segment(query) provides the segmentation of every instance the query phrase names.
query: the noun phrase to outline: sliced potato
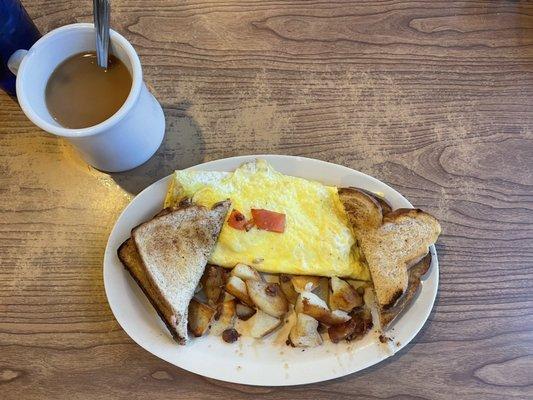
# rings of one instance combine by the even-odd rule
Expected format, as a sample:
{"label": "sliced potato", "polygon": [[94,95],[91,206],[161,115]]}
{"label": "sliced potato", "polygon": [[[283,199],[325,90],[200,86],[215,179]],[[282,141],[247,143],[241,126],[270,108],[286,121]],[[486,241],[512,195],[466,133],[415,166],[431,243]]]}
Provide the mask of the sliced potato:
{"label": "sliced potato", "polygon": [[194,299],[192,299],[189,305],[188,312],[188,325],[191,332],[194,336],[199,337],[203,335],[208,330],[211,320],[215,313],[214,309],[205,304],[201,303]]}
{"label": "sliced potato", "polygon": [[332,277],[330,281],[332,292],[329,297],[329,305],[332,310],[340,310],[344,311],[349,312],[354,308],[363,305],[363,299],[352,286],[345,281],[337,277]]}
{"label": "sliced potato", "polygon": [[267,283],[262,281],[250,280],[246,280],[246,285],[249,297],[250,297],[257,308],[272,316],[280,318],[281,317],[288,312],[288,302],[278,283]]}
{"label": "sliced potato", "polygon": [[328,330],[329,337],[332,342],[336,343],[344,339],[349,341],[363,337],[368,332],[372,329],[373,325],[371,310],[365,306],[365,307],[352,314],[352,318],[347,322],[340,324],[331,326]]}
{"label": "sliced potato", "polygon": [[229,301],[235,299],[235,296],[234,296],[227,292],[224,293],[223,302]]}
{"label": "sliced potato", "polygon": [[366,288],[368,288],[372,287],[372,283],[367,281],[357,280],[348,280],[347,282],[359,293],[357,294],[363,295]]}
{"label": "sliced potato", "polygon": [[231,300],[221,303],[218,307],[217,311],[215,314],[213,323],[211,324],[210,333],[211,334],[218,336],[222,335],[223,332],[228,329],[233,328],[236,311],[236,300]]}
{"label": "sliced potato", "polygon": [[200,281],[202,286],[209,305],[214,306],[222,302],[224,295],[224,287],[226,280],[227,274],[223,267],[212,265],[207,265],[205,269],[204,273]]}
{"label": "sliced potato", "polygon": [[328,307],[326,303],[316,295],[314,293],[308,292],[304,292],[300,294],[299,295],[299,296],[294,309],[296,313],[301,313],[303,312],[304,304],[304,300],[321,308],[328,309]]}
{"label": "sliced potato", "polygon": [[364,293],[363,298],[365,305],[362,311],[370,315],[370,322],[375,321],[379,329],[382,329],[381,322],[381,310],[377,302],[374,289],[371,287],[365,289]]}
{"label": "sliced potato", "polygon": [[309,292],[302,292],[300,295],[295,306],[295,311],[298,313],[304,313],[329,326],[342,323],[350,319],[350,317],[346,312],[339,310],[331,311],[323,300],[313,293]]}
{"label": "sliced potato", "polygon": [[245,282],[240,278],[236,276],[230,276],[226,284],[226,291],[244,303],[251,306],[254,304],[250,297],[249,297]]}
{"label": "sliced potato", "polygon": [[326,333],[328,329],[328,326],[324,324],[321,322],[319,322],[318,331],[321,334]]}
{"label": "sliced potato", "polygon": [[289,340],[292,345],[296,347],[315,347],[322,344],[322,338],[317,329],[318,329],[319,322],[310,316],[302,313],[297,315],[296,321],[291,329],[289,335]]}
{"label": "sliced potato", "polygon": [[245,264],[239,263],[232,269],[230,274],[233,276],[236,276],[240,278],[245,281],[246,280],[262,280],[261,276],[258,271],[257,271],[252,267],[249,266]]}
{"label": "sliced potato", "polygon": [[237,303],[236,306],[236,314],[238,318],[245,321],[252,317],[256,312],[256,310],[246,305],[241,303]]}
{"label": "sliced potato", "polygon": [[282,325],[282,320],[274,317],[260,310],[256,310],[258,311],[247,321],[249,328],[249,333],[251,337],[257,338],[261,338],[267,335],[275,330]]}
{"label": "sliced potato", "polygon": [[329,301],[330,292],[329,287],[329,279],[325,277],[321,277],[317,286],[313,291],[313,292],[327,304]]}
{"label": "sliced potato", "polygon": [[294,290],[294,287],[292,283],[290,275],[282,274],[280,276],[280,286],[287,299],[290,303],[294,305],[296,302],[298,297],[298,293]]}
{"label": "sliced potato", "polygon": [[333,325],[328,328],[328,334],[330,339],[333,343],[337,343],[351,336],[354,332],[356,328],[356,322],[352,317],[351,319],[341,324]]}
{"label": "sliced potato", "polygon": [[340,323],[349,320],[350,316],[345,312],[341,310],[335,310],[331,311],[331,314],[324,318],[323,322],[328,325],[331,325]]}
{"label": "sliced potato", "polygon": [[369,308],[365,307],[352,315],[352,318],[348,321],[344,323],[332,326],[327,330],[331,341],[335,343],[345,339],[349,341],[361,338],[372,329],[373,325],[372,319],[372,315]]}
{"label": "sliced potato", "polygon": [[277,274],[273,274],[261,273],[262,279],[263,280],[268,283],[279,283],[279,275]]}
{"label": "sliced potato", "polygon": [[305,291],[313,291],[318,285],[320,281],[320,277],[316,276],[293,275],[291,278],[291,281],[296,292],[301,293]]}
{"label": "sliced potato", "polygon": [[353,314],[352,318],[355,322],[355,330],[351,335],[347,337],[347,340],[352,340],[357,339],[362,337],[371,330],[373,326],[373,322],[372,313],[368,307],[364,307],[359,311],[357,313]]}

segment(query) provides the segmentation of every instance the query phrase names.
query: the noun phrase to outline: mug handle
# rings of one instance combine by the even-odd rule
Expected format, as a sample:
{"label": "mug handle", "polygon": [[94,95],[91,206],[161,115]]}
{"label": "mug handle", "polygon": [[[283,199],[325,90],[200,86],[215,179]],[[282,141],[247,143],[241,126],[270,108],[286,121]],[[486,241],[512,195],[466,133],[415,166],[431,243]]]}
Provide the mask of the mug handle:
{"label": "mug handle", "polygon": [[29,50],[19,49],[12,54],[8,60],[7,65],[10,71],[15,75],[17,75],[18,70],[23,59],[26,55],[28,51]]}

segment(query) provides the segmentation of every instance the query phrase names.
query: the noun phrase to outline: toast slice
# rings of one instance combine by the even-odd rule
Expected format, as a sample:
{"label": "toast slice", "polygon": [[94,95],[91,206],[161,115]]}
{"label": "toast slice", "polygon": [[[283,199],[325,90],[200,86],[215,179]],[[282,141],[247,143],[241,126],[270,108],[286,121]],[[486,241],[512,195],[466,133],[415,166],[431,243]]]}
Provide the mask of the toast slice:
{"label": "toast slice", "polygon": [[411,268],[409,269],[408,276],[408,285],[405,294],[402,296],[394,307],[381,311],[379,316],[381,329],[386,329],[398,318],[407,305],[409,305],[415,298],[419,291],[422,276],[424,276],[429,270],[431,263],[431,254],[427,254],[426,256]]}
{"label": "toast slice", "polygon": [[383,220],[383,224],[377,229],[364,233],[360,240],[360,246],[369,267],[375,287],[378,304],[384,309],[393,307],[401,296],[406,292],[408,281],[408,269],[422,259],[429,251],[429,246],[435,243],[441,231],[438,221],[430,215],[418,209],[398,209],[387,215]]}
{"label": "toast slice", "polygon": [[360,236],[364,236],[366,232],[376,229],[382,225],[383,221],[383,212],[381,204],[372,196],[361,190],[353,188],[339,188],[338,191],[339,196],[347,214],[351,226],[355,233],[357,238]]}
{"label": "toast slice", "polygon": [[181,206],[140,225],[132,230],[132,241],[137,253],[137,258],[127,240],[119,250],[119,256],[127,268],[146,294],[178,343],[186,344],[188,340],[187,328],[188,312],[188,305],[193,296],[215,244],[230,206],[230,200],[216,204],[212,209],[194,205]]}
{"label": "toast slice", "polygon": [[395,316],[409,303],[417,289],[420,281],[420,276],[413,275],[412,279],[419,281],[410,287],[416,288],[407,301],[397,301],[408,292],[409,278],[409,269],[425,257],[429,251],[429,246],[435,243],[441,231],[440,225],[434,217],[418,209],[399,209],[388,213],[384,215],[382,205],[372,196],[360,190],[353,188],[338,189],[340,198],[344,206],[362,252],[370,270],[375,290],[377,303],[382,313],[398,304],[398,308],[383,316],[384,322],[390,323]]}
{"label": "toast slice", "polygon": [[142,261],[139,255],[132,239],[128,238],[118,249],[118,257],[126,269],[142,290],[150,302],[173,336],[175,340],[179,341],[179,337],[176,336],[176,332],[172,327],[172,311],[162,300],[159,296],[158,293],[149,280]]}
{"label": "toast slice", "polygon": [[382,197],[368,190],[362,189],[360,188],[356,190],[363,192],[379,203],[382,209],[382,212],[383,216],[393,211],[389,203]]}

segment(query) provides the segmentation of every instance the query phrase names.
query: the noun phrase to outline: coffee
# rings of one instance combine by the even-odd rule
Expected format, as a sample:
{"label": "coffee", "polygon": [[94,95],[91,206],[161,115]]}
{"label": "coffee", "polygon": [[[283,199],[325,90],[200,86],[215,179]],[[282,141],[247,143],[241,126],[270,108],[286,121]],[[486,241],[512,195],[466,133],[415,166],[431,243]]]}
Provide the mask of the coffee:
{"label": "coffee", "polygon": [[129,71],[122,61],[113,55],[109,54],[108,69],[103,69],[98,66],[95,52],[83,52],[70,57],[57,66],[48,81],[45,94],[46,103],[49,111],[53,118],[64,127],[73,129],[93,126],[104,121],[117,112],[124,103],[129,94],[132,84],[132,78]]}

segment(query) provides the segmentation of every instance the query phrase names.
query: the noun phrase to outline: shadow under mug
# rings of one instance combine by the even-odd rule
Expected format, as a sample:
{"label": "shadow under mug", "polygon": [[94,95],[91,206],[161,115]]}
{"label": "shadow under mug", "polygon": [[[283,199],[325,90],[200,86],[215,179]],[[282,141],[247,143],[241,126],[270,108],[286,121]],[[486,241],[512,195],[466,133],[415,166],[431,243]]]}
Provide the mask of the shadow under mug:
{"label": "shadow under mug", "polygon": [[46,105],[45,90],[49,77],[58,65],[71,56],[85,51],[95,51],[95,32],[94,25],[89,23],[77,23],[58,28],[50,32],[37,41],[29,50],[18,50],[9,58],[8,66],[17,75],[16,90],[20,106],[28,118],[36,125],[47,132],[67,139],[81,154],[85,161],[100,170],[111,172],[125,171],[136,167],[147,161],[156,151],[163,140],[165,128],[165,118],[160,105],[144,84],[139,57],[132,46],[123,36],[112,30],[110,32],[110,52],[122,61],[128,69],[132,77],[132,85],[129,95],[122,106],[113,116],[94,126],[78,129],[69,129],[58,124],[50,114]]}

